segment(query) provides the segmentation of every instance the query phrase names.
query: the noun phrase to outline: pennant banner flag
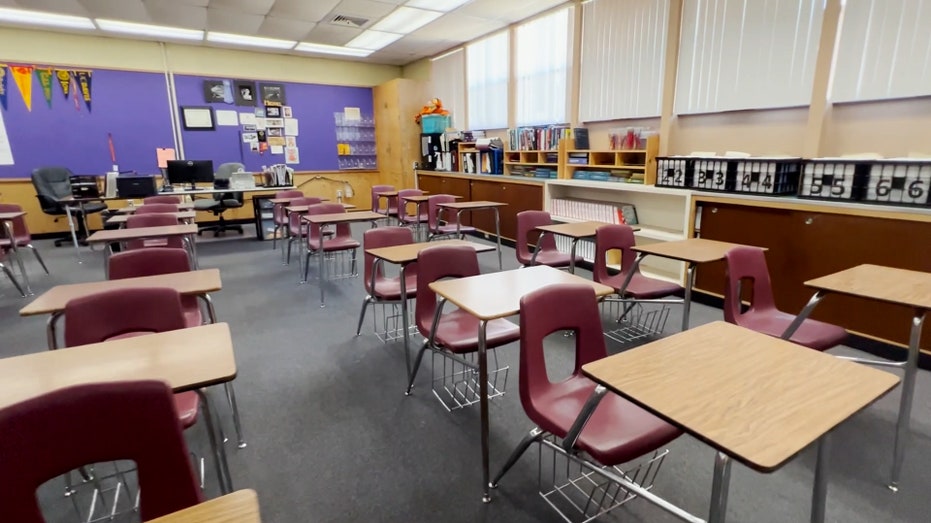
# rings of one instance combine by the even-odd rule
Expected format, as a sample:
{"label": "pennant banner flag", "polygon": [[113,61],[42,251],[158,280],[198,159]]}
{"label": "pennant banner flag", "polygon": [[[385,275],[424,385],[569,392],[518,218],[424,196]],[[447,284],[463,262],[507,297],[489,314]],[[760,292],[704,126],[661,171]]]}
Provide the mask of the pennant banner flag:
{"label": "pennant banner flag", "polygon": [[7,108],[7,99],[8,73],[7,64],[0,64],[0,104],[5,111]]}
{"label": "pennant banner flag", "polygon": [[50,109],[52,106],[52,80],[53,72],[51,68],[41,68],[37,67],[35,70],[36,76],[42,89],[44,97]]}
{"label": "pennant banner flag", "polygon": [[31,97],[32,87],[32,81],[34,66],[14,65],[9,67],[12,72],[15,83],[16,83],[28,111],[31,111],[31,105],[32,101]]}
{"label": "pennant banner flag", "polygon": [[89,112],[91,111],[91,106],[92,76],[92,71],[75,71],[74,74],[81,95]]}
{"label": "pennant banner flag", "polygon": [[68,100],[71,89],[71,72],[68,70],[56,69],[55,74],[62,91],[65,100]]}

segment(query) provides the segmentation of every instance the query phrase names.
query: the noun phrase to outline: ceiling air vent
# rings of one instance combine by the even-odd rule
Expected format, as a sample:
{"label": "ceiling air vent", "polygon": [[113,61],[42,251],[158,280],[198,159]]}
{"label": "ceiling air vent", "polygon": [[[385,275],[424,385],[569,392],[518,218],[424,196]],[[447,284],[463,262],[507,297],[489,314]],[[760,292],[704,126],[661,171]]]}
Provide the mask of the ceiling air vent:
{"label": "ceiling air vent", "polygon": [[343,15],[335,15],[329,22],[330,24],[344,27],[357,28],[355,29],[362,28],[369,20],[365,18]]}

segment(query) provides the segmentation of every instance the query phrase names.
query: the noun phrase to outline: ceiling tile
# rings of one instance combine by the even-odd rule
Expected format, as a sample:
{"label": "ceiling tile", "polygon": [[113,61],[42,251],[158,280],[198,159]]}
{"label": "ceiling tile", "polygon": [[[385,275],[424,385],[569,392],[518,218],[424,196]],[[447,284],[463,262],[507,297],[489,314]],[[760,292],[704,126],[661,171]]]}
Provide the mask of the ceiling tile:
{"label": "ceiling tile", "polygon": [[150,23],[151,19],[145,6],[141,0],[78,0],[94,18],[103,18],[130,21],[144,23]]}
{"label": "ceiling tile", "polygon": [[278,0],[272,8],[269,14],[273,16],[280,17],[294,18],[306,21],[316,22],[321,20],[329,14],[336,5],[340,3],[340,0]]}
{"label": "ceiling tile", "polygon": [[144,3],[154,24],[166,25],[187,28],[203,30],[207,25],[207,11],[206,7],[193,6],[178,4],[167,4],[159,0],[144,0]]}
{"label": "ceiling tile", "polygon": [[250,35],[254,34],[258,31],[264,20],[264,16],[255,14],[243,13],[233,9],[213,7],[212,5],[207,8],[207,30],[214,31]]}
{"label": "ceiling tile", "polygon": [[509,0],[505,2],[498,0],[474,0],[453,12],[457,15],[462,14],[483,18],[499,20],[511,23],[524,19],[561,4],[566,3],[565,0]]}
{"label": "ceiling tile", "polygon": [[268,14],[276,0],[210,0],[209,4],[209,8],[224,8],[243,13],[264,15]]}
{"label": "ceiling tile", "polygon": [[395,9],[395,5],[369,0],[342,0],[333,10],[334,14],[352,15],[367,18],[371,21],[368,25],[386,15]]}
{"label": "ceiling tile", "polygon": [[62,14],[81,16],[89,16],[88,11],[76,0],[17,0],[18,6],[27,9],[46,11]]}
{"label": "ceiling tile", "polygon": [[309,33],[316,23],[293,19],[267,16],[259,29],[258,34],[262,36],[291,40],[303,40]]}
{"label": "ceiling tile", "polygon": [[464,42],[484,35],[506,26],[506,22],[499,20],[490,20],[461,14],[457,12],[441,17],[411,34],[421,39],[436,39],[453,40]]}
{"label": "ceiling tile", "polygon": [[360,34],[363,30],[353,28],[324,24],[317,24],[310,32],[304,41],[332,45],[344,45]]}

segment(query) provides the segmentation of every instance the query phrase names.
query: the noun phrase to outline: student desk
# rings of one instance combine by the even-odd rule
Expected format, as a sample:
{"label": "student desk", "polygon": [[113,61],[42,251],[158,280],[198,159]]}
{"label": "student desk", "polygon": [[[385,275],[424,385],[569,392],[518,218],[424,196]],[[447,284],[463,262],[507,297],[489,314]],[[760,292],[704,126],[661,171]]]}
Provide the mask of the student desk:
{"label": "student desk", "polygon": [[[477,252],[485,252],[495,249],[491,246],[462,240],[447,240],[441,241],[415,243],[369,249],[365,250],[365,253],[374,257],[375,261],[372,268],[372,281],[374,282],[379,265],[385,262],[400,265],[400,283],[402,324],[406,367],[408,382],[410,379],[411,369],[409,349],[409,322],[408,299],[405,276],[407,266],[411,263],[416,261],[421,250],[436,246],[457,246],[462,245],[472,247]],[[373,291],[370,295],[374,295]]]}
{"label": "student desk", "polygon": [[[144,207],[144,203],[143,205],[133,206],[129,206],[116,209],[115,213],[116,212],[122,214],[129,214],[137,212],[138,209]],[[191,211],[195,208],[193,202],[182,202],[178,204],[178,211]],[[171,194],[165,193],[169,195]]]}
{"label": "student desk", "polygon": [[59,318],[63,315],[66,304],[70,300],[104,291],[123,288],[156,287],[165,287],[174,289],[183,295],[196,295],[206,303],[211,324],[216,322],[215,310],[208,293],[218,291],[222,288],[219,269],[206,269],[194,271],[142,277],[55,286],[42,294],[19,311],[21,316],[28,316],[44,314],[50,314],[47,324],[47,334],[48,350],[58,349],[56,325]]}
{"label": "student desk", "polygon": [[907,442],[918,363],[923,322],[931,305],[931,273],[927,273],[867,264],[808,281],[804,283],[817,291],[781,337],[788,340],[818,304],[827,294],[833,293],[906,306],[913,309],[907,359],[902,362],[877,361],[854,358],[847,358],[864,363],[904,368],[904,378],[895,438],[893,461],[889,489],[897,491]]}
{"label": "student desk", "polygon": [[[274,198],[267,200],[274,205],[287,205],[292,201],[299,198],[303,198],[306,196],[295,196],[297,197],[281,198]],[[330,199],[322,197],[318,197],[322,202],[326,202]]]}
{"label": "student desk", "polygon": [[[196,212],[192,210],[187,211],[182,211],[167,213],[164,214],[173,214],[180,222],[189,223],[196,217]],[[107,224],[114,224],[125,225],[129,218],[128,212],[122,214],[114,215],[107,219]]]}
{"label": "student desk", "polygon": [[437,221],[440,221],[440,213],[444,210],[456,211],[457,215],[457,236],[461,236],[461,215],[463,211],[493,210],[495,218],[495,229],[497,249],[499,265],[499,271],[503,269],[502,259],[500,225],[500,217],[499,208],[509,205],[507,203],[484,201],[473,201],[469,202],[460,202],[442,203],[438,204],[439,211],[438,212]]}
{"label": "student desk", "polygon": [[[303,214],[307,212],[312,205],[301,205],[299,206],[289,206],[284,209],[289,213],[296,213]],[[352,204],[342,203],[343,208],[348,211],[353,210],[358,207]]]}
{"label": "student desk", "polygon": [[241,490],[209,500],[183,510],[149,521],[149,523],[261,523],[257,496],[254,490]]}
{"label": "student desk", "polygon": [[[600,385],[589,399],[572,429],[583,424],[607,389],[626,398],[716,449],[713,486],[709,522],[725,521],[731,459],[735,459],[755,470],[768,473],[777,469],[813,442],[819,441],[813,491],[811,522],[824,521],[830,431],[892,389],[899,381],[897,376],[850,362],[776,338],[723,322],[714,322],[584,365],[581,371]],[[682,510],[668,504],[664,509],[678,515]],[[570,431],[567,440],[574,441],[575,432]]]}
{"label": "student desk", "polygon": [[[570,273],[574,274],[576,250],[578,241],[582,239],[589,239],[595,237],[598,228],[609,224],[597,221],[584,221],[582,222],[558,223],[554,224],[539,226],[534,229],[541,231],[538,241],[538,244],[542,242],[542,238],[546,234],[565,236],[570,238],[570,264],[568,269]],[[535,248],[531,261],[531,265],[534,265],[539,249]],[[631,228],[635,231],[641,230],[635,226]]]}
{"label": "student desk", "polygon": [[[420,195],[411,195],[401,198],[405,204],[408,203],[413,203],[416,207],[416,228],[419,232],[421,229],[421,222],[422,206],[428,202],[430,197],[428,191],[423,191],[424,194]],[[456,199],[462,199],[462,197],[457,195],[448,195],[453,197]]]}
{"label": "student desk", "polygon": [[643,259],[649,255],[653,255],[680,261],[686,262],[687,266],[683,305],[683,314],[681,330],[686,331],[689,327],[689,317],[695,269],[699,264],[722,260],[730,249],[742,245],[732,243],[696,238],[651,244],[633,247],[633,250],[639,253],[619,290],[618,294],[623,295],[627,285]]}
{"label": "student desk", "polygon": [[174,392],[196,391],[202,400],[206,428],[216,463],[216,469],[221,489],[225,494],[233,490],[224,448],[217,436],[218,421],[215,417],[216,413],[205,387],[231,382],[236,376],[237,370],[228,324],[220,323],[75,347],[59,351],[46,351],[15,357],[0,359],[0,408],[5,407],[65,387],[81,384],[130,380],[158,380],[167,382]]}
{"label": "student desk", "polygon": [[92,245],[96,243],[104,243],[104,266],[105,274],[108,274],[108,261],[111,253],[109,248],[111,244],[135,240],[154,238],[161,238],[181,236],[185,238],[189,245],[189,255],[192,267],[197,268],[197,258],[194,238],[198,230],[197,225],[193,224],[178,224],[180,225],[147,227],[96,231],[87,238],[87,242]]}
{"label": "student desk", "polygon": [[20,288],[18,283],[12,276],[12,272],[10,272],[12,282],[23,297],[33,294],[23,262],[17,247],[13,232],[13,221],[27,214],[23,211],[16,211],[14,212],[6,212],[0,213],[0,221],[4,229],[5,237],[9,239],[11,251],[23,276],[25,287],[25,292]]}
{"label": "student desk", "polygon": [[[319,272],[318,277],[320,289],[320,307],[325,307],[325,254],[323,250],[324,244],[324,240],[323,227],[340,223],[371,222],[373,228],[377,225],[376,221],[384,218],[383,214],[371,211],[359,211],[361,212],[307,215],[302,216],[302,220],[312,224],[316,224],[320,226],[318,260],[318,268]],[[309,251],[309,247],[305,241],[305,254]],[[303,279],[301,283],[306,282]]]}
{"label": "student desk", "polygon": [[[546,266],[535,266],[450,280],[431,282],[429,286],[436,294],[479,319],[478,346],[479,386],[483,483],[483,502],[491,502],[489,490],[489,454],[488,385],[487,350],[485,340],[485,329],[488,321],[518,314],[520,310],[520,300],[526,294],[549,285],[565,283],[585,284],[591,286],[597,296],[602,297],[614,293],[613,288]],[[437,307],[437,315],[441,314],[443,306],[441,302]]]}

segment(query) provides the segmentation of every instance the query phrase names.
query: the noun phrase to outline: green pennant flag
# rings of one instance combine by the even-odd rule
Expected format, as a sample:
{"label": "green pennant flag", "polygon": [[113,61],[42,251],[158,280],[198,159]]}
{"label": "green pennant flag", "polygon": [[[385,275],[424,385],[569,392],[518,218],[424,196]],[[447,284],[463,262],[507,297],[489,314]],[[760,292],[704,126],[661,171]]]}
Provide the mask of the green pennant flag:
{"label": "green pennant flag", "polygon": [[36,67],[35,72],[36,76],[42,89],[43,94],[49,108],[52,108],[52,80],[53,72],[51,68],[42,68]]}

